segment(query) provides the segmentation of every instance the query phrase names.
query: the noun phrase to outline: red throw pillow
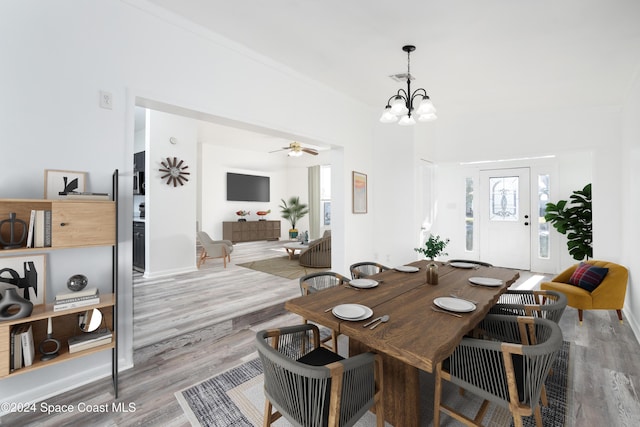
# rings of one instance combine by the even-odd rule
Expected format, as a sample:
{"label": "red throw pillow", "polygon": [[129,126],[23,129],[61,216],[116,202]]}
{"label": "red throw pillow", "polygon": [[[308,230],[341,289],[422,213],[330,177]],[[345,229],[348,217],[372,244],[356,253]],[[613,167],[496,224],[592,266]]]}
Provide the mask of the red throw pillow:
{"label": "red throw pillow", "polygon": [[581,262],[572,275],[569,280],[570,284],[580,287],[592,293],[600,284],[608,272],[608,268],[594,266],[583,262]]}

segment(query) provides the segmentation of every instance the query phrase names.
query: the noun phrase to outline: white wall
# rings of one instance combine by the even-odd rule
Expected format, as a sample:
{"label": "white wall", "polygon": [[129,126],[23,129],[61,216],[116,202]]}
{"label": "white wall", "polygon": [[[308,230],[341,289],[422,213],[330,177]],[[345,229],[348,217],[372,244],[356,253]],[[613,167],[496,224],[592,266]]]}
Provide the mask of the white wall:
{"label": "white wall", "polygon": [[[271,213],[265,218],[281,221],[281,239],[288,239],[289,222],[280,217],[280,207],[282,199],[288,200],[290,196],[299,196],[302,203],[308,204],[307,194],[308,176],[307,167],[314,164],[329,164],[329,152],[323,151],[316,156],[289,157],[284,153],[267,154],[251,150],[215,145],[206,143],[201,146],[202,178],[202,190],[200,196],[202,203],[201,228],[215,239],[222,239],[222,221],[237,221],[238,217],[235,212],[239,210],[245,210],[251,213],[246,219],[251,220],[259,220],[256,211],[271,209]],[[243,202],[226,200],[226,172],[250,174],[270,177],[270,202]],[[301,233],[308,229],[308,215],[297,223],[297,228]]]}
{"label": "white wall", "polygon": [[[239,210],[251,211],[251,215],[246,218],[250,220],[257,220],[256,211],[271,209],[272,213],[266,217],[270,220],[280,220],[278,205],[280,200],[286,192],[286,172],[284,168],[280,171],[273,172],[269,159],[264,155],[254,151],[202,144],[202,192],[200,196],[202,201],[202,230],[210,234],[213,239],[222,239],[222,221],[237,221],[239,217],[234,213]],[[266,176],[270,177],[270,202],[250,202],[226,201],[226,176],[227,172]],[[243,168],[239,167],[243,162],[245,166]]]}
{"label": "white wall", "polygon": [[622,161],[620,165],[621,182],[620,189],[621,197],[620,201],[624,209],[620,209],[621,219],[619,227],[622,231],[618,244],[620,251],[620,262],[629,268],[630,277],[627,292],[624,313],[635,333],[636,337],[640,339],[640,259],[637,255],[638,251],[638,239],[640,235],[640,225],[637,217],[640,210],[640,198],[639,194],[640,182],[640,123],[640,74],[636,74],[635,80],[631,86],[626,103],[623,110],[622,121]]}
{"label": "white wall", "polygon": [[[198,171],[197,128],[193,120],[180,116],[148,109],[146,115],[145,186],[145,278],[194,271],[196,267],[196,204]],[[161,179],[167,173],[159,171],[170,163],[183,161],[182,167],[189,166],[184,171],[190,174],[185,176],[189,180],[183,185],[167,184],[167,179]],[[170,138],[175,138],[176,144],[170,143]]]}

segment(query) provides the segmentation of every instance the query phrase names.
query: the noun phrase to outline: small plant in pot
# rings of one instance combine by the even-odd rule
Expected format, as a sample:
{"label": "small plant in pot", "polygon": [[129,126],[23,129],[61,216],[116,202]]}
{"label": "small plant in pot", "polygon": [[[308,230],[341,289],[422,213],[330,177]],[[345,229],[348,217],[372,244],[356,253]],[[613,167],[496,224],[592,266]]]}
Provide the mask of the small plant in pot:
{"label": "small plant in pot", "polygon": [[430,234],[429,238],[425,242],[424,247],[414,248],[415,251],[424,255],[430,261],[427,266],[426,272],[427,278],[427,283],[434,285],[438,284],[438,265],[434,262],[435,258],[441,255],[449,255],[444,250],[451,239],[441,240],[439,235]]}
{"label": "small plant in pot", "polygon": [[281,216],[290,222],[291,227],[289,231],[289,239],[294,239],[298,236],[298,231],[296,228],[296,223],[308,213],[308,206],[305,204],[300,202],[298,196],[291,196],[288,201],[281,199],[282,203],[280,206],[281,210]]}

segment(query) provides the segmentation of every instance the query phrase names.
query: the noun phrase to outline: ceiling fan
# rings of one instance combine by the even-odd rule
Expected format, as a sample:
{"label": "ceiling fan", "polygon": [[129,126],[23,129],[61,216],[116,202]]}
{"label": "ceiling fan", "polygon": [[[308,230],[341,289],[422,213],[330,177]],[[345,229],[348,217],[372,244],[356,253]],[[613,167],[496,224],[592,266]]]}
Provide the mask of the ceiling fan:
{"label": "ceiling fan", "polygon": [[318,151],[311,148],[303,147],[300,143],[296,142],[291,142],[288,147],[283,147],[282,149],[276,150],[269,152],[272,153],[287,150],[289,150],[288,156],[295,157],[301,156],[304,152],[313,155],[317,155]]}

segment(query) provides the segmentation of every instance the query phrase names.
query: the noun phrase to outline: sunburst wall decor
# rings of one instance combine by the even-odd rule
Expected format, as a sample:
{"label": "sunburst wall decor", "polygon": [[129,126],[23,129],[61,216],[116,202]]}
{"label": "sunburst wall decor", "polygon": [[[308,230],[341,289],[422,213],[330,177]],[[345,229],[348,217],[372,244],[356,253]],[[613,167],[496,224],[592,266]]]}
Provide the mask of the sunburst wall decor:
{"label": "sunburst wall decor", "polygon": [[190,173],[184,171],[189,167],[186,165],[182,166],[185,160],[178,161],[177,157],[173,157],[173,161],[167,156],[166,161],[162,161],[161,164],[164,167],[159,169],[159,171],[165,174],[161,176],[161,179],[167,179],[166,185],[172,185],[176,188],[178,183],[182,186],[186,182],[188,182],[186,175],[190,175]]}

